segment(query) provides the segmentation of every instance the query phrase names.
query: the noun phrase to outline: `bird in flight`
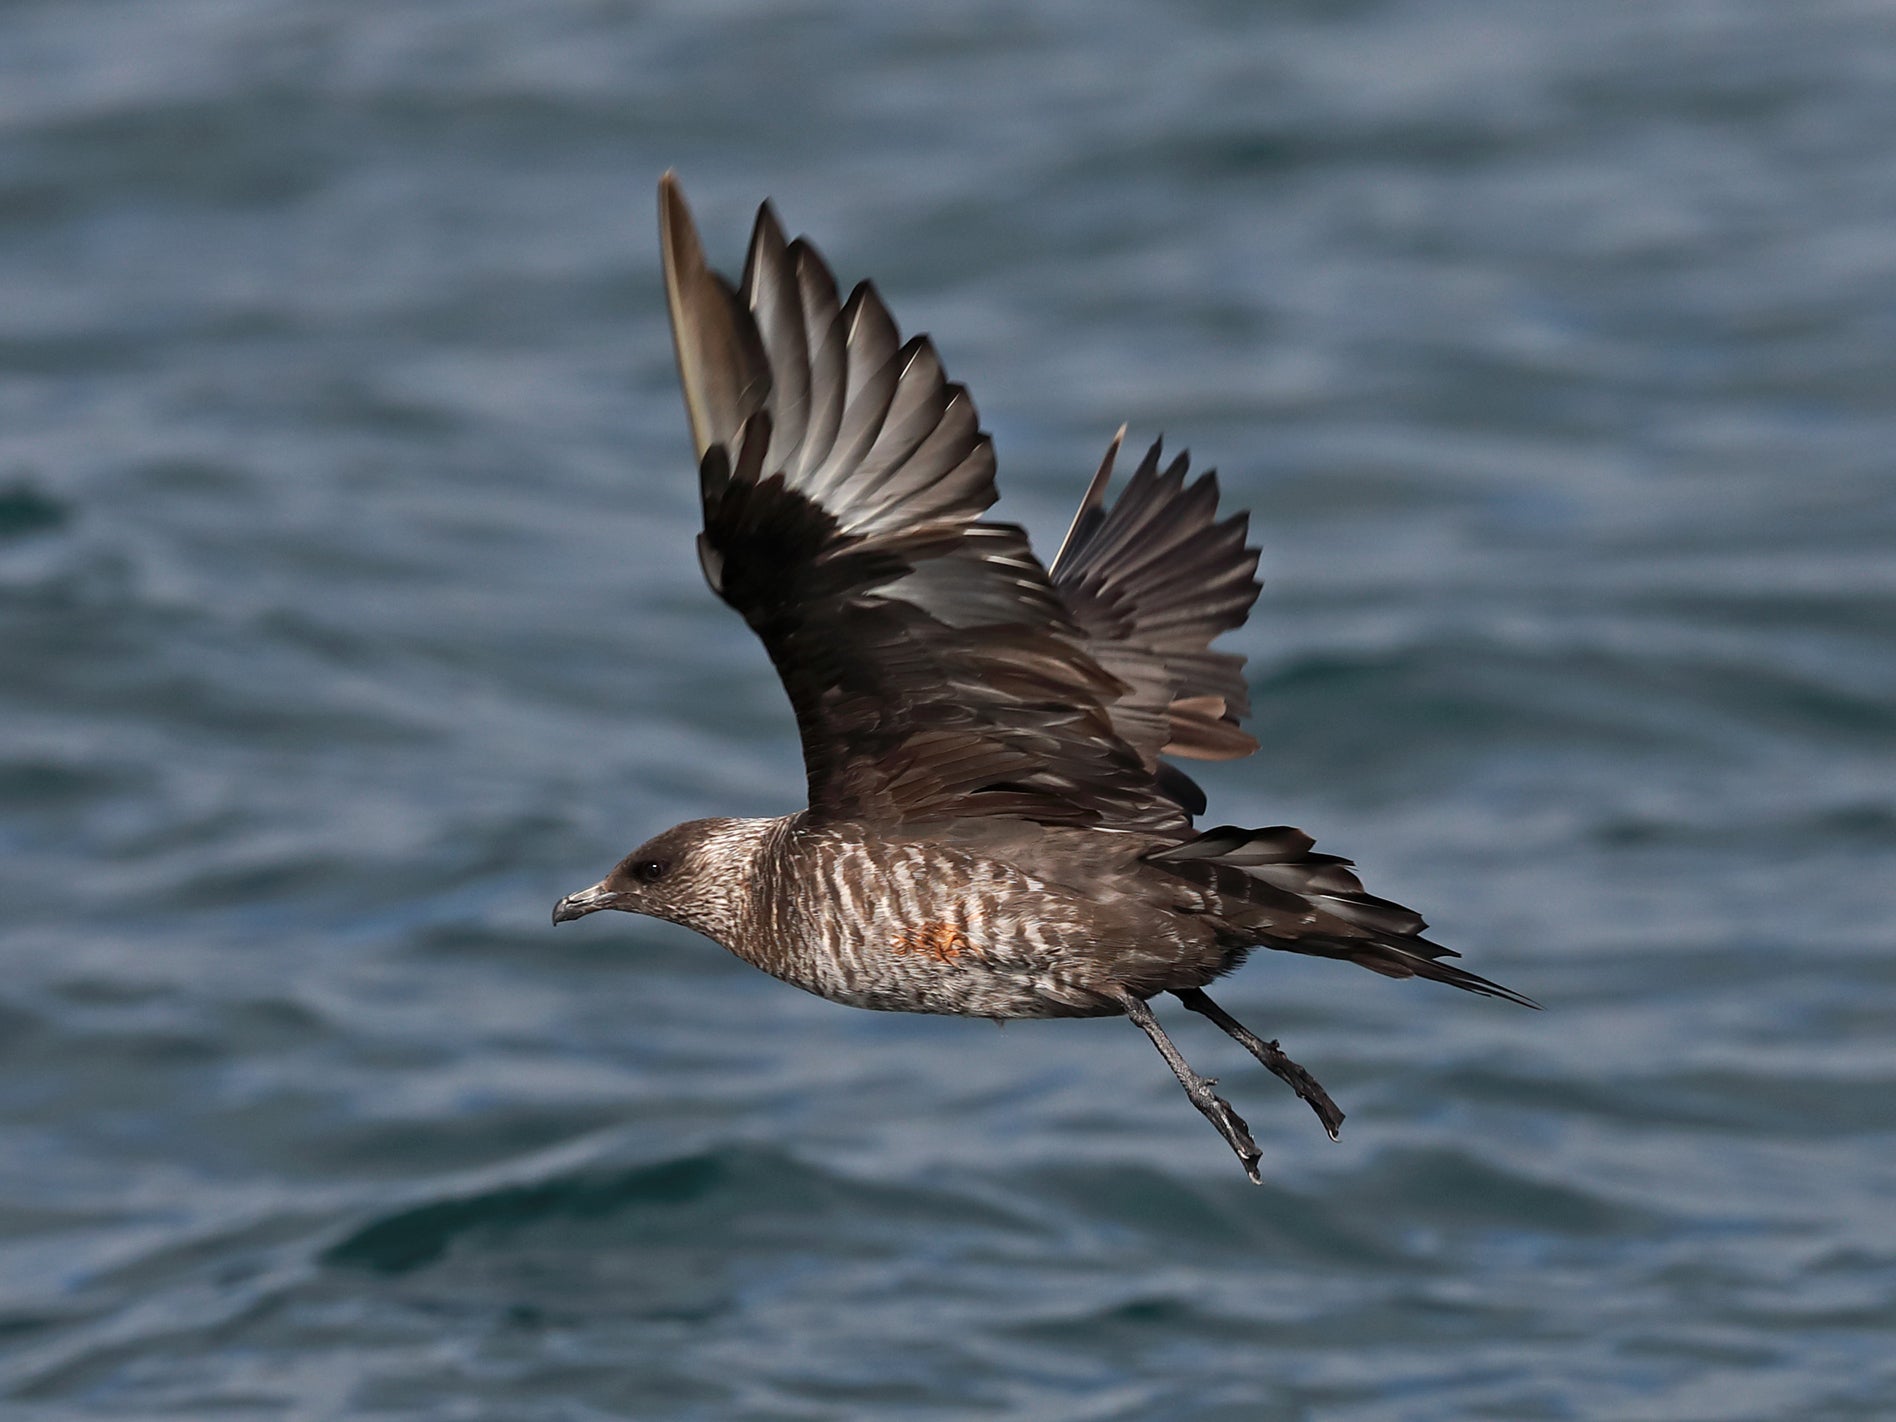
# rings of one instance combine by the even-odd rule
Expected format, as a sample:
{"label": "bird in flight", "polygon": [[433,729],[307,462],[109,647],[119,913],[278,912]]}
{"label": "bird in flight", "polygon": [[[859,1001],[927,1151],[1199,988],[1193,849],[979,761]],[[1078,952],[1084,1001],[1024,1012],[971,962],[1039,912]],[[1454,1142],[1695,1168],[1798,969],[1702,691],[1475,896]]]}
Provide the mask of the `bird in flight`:
{"label": "bird in flight", "polygon": [[805,239],[788,242],[769,203],[760,208],[737,285],[710,269],[678,181],[668,172],[659,189],[664,284],[704,507],[697,554],[707,583],[761,637],[795,710],[807,774],[808,808],[782,817],[689,820],[639,845],[598,883],[557,902],[555,924],[612,908],[691,927],[771,975],[833,1001],[865,1008],[1004,1019],[1126,1016],[1142,1030],[1256,1183],[1260,1153],[1244,1120],[1181,1055],[1149,1005],[1166,992],[1232,1037],[1312,1107],[1334,1139],[1343,1114],[1309,1072],[1221,1009],[1204,989],[1260,947],[1349,961],[1392,978],[1420,977],[1532,1006],[1531,1000],[1453,965],[1414,911],[1366,893],[1350,866],[1292,827],[1194,829],[1205,794],[1165,757],[1220,761],[1252,753],[1242,657],[1210,646],[1244,621],[1260,590],[1243,514],[1219,520],[1214,475],[1187,482],[1187,456],[1164,461],[1156,443],[1110,501],[1116,436],[1052,562],[1039,562],[1020,527],[983,518],[996,497],[994,453],[965,388],[949,381],[927,337],[902,338],[873,285],[863,281],[843,300],[826,262]]}

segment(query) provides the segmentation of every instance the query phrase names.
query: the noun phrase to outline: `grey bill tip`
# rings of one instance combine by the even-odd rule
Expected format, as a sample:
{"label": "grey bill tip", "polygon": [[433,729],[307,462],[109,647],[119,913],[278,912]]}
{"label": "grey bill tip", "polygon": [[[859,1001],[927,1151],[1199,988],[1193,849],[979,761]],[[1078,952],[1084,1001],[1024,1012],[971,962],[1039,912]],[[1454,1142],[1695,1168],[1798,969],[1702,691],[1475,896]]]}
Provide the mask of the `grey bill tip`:
{"label": "grey bill tip", "polygon": [[552,910],[552,922],[556,927],[560,923],[580,918],[603,907],[595,891],[589,891],[568,895],[557,901]]}

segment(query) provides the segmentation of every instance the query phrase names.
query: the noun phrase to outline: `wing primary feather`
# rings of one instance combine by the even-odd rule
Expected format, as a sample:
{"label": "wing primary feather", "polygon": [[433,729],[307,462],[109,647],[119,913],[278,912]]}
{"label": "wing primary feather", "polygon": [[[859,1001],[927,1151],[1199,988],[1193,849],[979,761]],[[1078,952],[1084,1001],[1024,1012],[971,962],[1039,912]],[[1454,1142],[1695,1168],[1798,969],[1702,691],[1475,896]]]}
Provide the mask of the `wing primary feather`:
{"label": "wing primary feather", "polygon": [[835,487],[844,483],[872,448],[887,413],[896,382],[899,345],[895,327],[872,284],[863,281],[852,292],[841,313],[845,350],[845,389],[839,426],[829,457],[809,479],[810,491],[825,504],[836,500]]}
{"label": "wing primary feather", "polygon": [[813,247],[800,237],[789,247],[802,307],[808,350],[810,408],[803,443],[791,477],[801,485],[829,458],[840,423],[846,391],[847,352],[836,283],[826,263]]}
{"label": "wing primary feather", "polygon": [[763,406],[769,391],[770,367],[752,321],[731,286],[708,267],[693,219],[674,174],[668,172],[661,181],[661,253],[674,344],[696,457],[701,458],[712,445],[734,441],[745,419]]}
{"label": "wing primary feather", "polygon": [[801,292],[782,228],[768,201],[759,207],[741,282],[742,296],[754,319],[771,379],[768,406],[774,426],[774,445],[767,462],[774,468],[783,466],[802,446],[809,417],[810,359]]}
{"label": "wing primary feather", "polygon": [[1086,490],[1057,552],[1049,567],[1050,573],[1058,573],[1068,551],[1082,533],[1082,528],[1095,526],[1101,517],[1100,508],[1112,475],[1117,455],[1129,428],[1123,422],[1110,441],[1108,448]]}

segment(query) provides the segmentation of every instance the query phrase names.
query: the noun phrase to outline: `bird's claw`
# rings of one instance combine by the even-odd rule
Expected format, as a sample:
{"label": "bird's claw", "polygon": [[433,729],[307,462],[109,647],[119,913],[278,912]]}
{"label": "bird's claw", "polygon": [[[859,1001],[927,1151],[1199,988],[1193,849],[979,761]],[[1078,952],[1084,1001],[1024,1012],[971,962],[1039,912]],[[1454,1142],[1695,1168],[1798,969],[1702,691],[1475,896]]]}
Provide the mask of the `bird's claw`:
{"label": "bird's claw", "polygon": [[1228,1102],[1211,1090],[1216,1079],[1201,1078],[1196,1089],[1190,1093],[1192,1101],[1213,1125],[1232,1148],[1251,1182],[1255,1184],[1262,1184],[1258,1166],[1262,1153],[1252,1137],[1245,1121]]}

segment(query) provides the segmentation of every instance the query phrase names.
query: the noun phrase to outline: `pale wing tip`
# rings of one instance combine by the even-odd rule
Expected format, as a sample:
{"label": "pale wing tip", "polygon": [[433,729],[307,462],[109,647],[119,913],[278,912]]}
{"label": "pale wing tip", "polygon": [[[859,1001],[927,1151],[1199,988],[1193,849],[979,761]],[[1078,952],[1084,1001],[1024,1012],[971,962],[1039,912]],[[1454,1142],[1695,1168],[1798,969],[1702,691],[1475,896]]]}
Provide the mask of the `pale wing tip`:
{"label": "pale wing tip", "polygon": [[672,335],[695,455],[700,461],[711,445],[718,442],[712,409],[715,362],[728,357],[720,323],[728,324],[728,317],[717,309],[708,288],[714,285],[695,222],[674,169],[667,169],[659,181],[661,261]]}
{"label": "pale wing tip", "polygon": [[702,264],[702,247],[698,240],[694,221],[675,170],[667,169],[660,179],[658,189],[661,239],[668,289],[681,262],[695,255]]}
{"label": "pale wing tip", "polygon": [[766,243],[776,251],[786,251],[789,245],[779,217],[772,202],[767,198],[760,205],[757,211],[753,228],[752,243],[753,249],[761,243]]}
{"label": "pale wing tip", "polygon": [[1049,567],[1058,568],[1087,515],[1101,505],[1114,469],[1116,458],[1128,430],[1128,425],[1123,422],[1114,435],[1103,458],[1087,488]]}
{"label": "pale wing tip", "polygon": [[1128,431],[1128,424],[1122,423],[1113,436],[1098,468],[1082,500],[1082,511],[1100,505],[1104,500],[1104,495],[1114,469],[1117,455]]}

